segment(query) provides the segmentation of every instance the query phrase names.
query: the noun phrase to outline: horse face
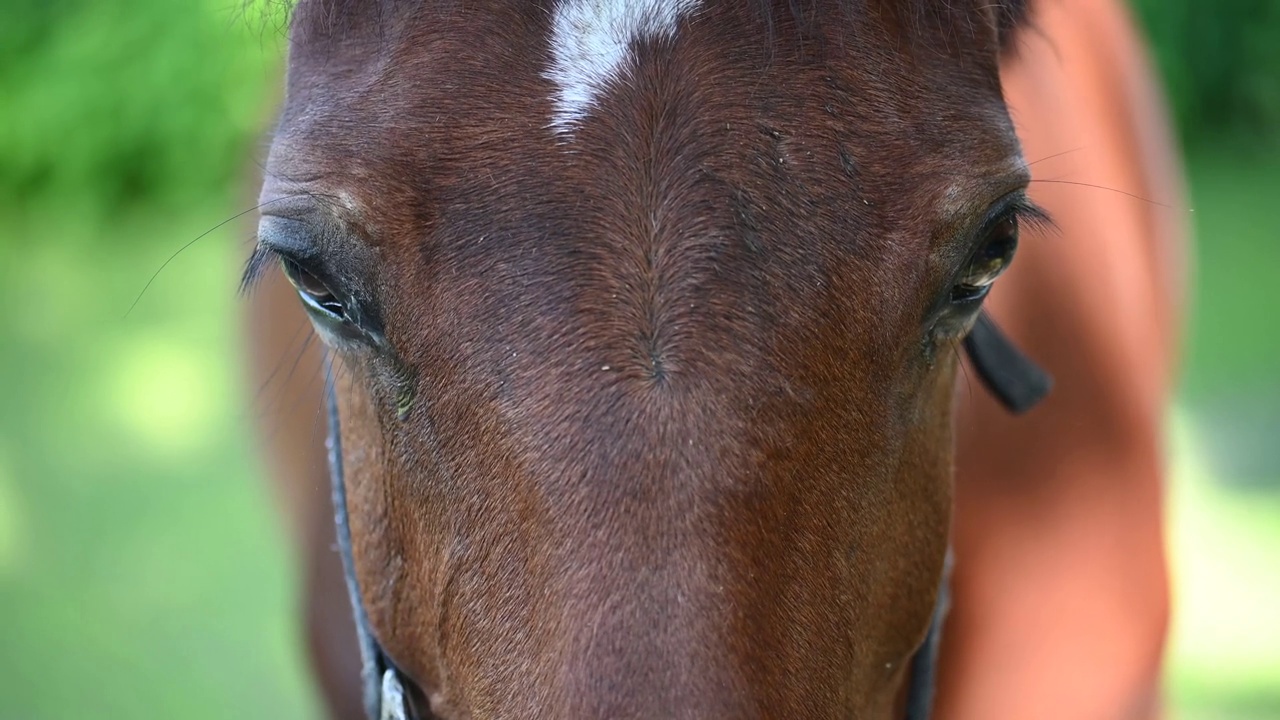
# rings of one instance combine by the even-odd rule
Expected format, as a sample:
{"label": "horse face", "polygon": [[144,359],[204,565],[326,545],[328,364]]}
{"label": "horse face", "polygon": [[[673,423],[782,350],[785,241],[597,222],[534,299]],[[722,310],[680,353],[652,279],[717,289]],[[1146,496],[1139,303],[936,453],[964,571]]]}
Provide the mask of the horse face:
{"label": "horse face", "polygon": [[926,632],[946,548],[950,502],[950,410],[958,341],[972,322],[984,291],[1011,254],[1026,175],[999,89],[997,6],[987,3],[877,2],[785,12],[728,1],[430,3],[302,0],[293,19],[287,100],[268,165],[260,246],[279,256],[332,353],[357,573],[373,629],[388,653],[421,689],[420,701],[442,717],[887,717],[897,701],[908,660]]}

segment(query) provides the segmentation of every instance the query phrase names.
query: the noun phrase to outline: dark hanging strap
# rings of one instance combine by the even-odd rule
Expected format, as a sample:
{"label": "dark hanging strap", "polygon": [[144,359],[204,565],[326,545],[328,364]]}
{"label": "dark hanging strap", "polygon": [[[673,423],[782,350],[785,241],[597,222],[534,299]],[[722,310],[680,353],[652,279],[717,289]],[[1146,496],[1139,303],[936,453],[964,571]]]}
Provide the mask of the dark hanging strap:
{"label": "dark hanging strap", "polygon": [[927,720],[931,717],[937,671],[937,664],[943,624],[950,607],[950,578],[952,563],[952,554],[949,549],[945,560],[941,584],[925,640],[913,657],[911,663],[905,720]]}
{"label": "dark hanging strap", "polygon": [[964,341],[964,346],[979,377],[990,392],[1013,414],[1022,414],[1044,399],[1054,383],[1049,375],[1021,352],[1000,330],[983,310],[972,330]]}

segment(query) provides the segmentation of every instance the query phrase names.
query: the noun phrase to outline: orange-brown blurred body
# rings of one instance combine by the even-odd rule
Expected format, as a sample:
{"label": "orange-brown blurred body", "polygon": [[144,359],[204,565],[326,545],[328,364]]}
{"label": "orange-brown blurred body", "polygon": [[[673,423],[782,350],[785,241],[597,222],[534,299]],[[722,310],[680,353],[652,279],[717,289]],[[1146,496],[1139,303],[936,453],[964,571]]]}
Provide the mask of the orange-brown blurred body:
{"label": "orange-brown blurred body", "polygon": [[1158,686],[1169,608],[1162,516],[1163,424],[1175,375],[1184,277],[1182,180],[1158,87],[1123,4],[1112,0],[1039,3],[1034,30],[1023,34],[1003,73],[1007,99],[1035,179],[1030,195],[1047,208],[1061,228],[1061,237],[1024,244],[1012,269],[987,305],[1015,340],[1054,375],[1057,385],[1045,403],[1023,418],[1012,418],[976,388],[963,393],[957,429],[954,602],[944,639],[939,717],[957,720],[984,719],[1091,720],[1159,717]]}
{"label": "orange-brown blurred body", "polygon": [[[949,720],[1090,720],[1157,717],[1159,672],[1168,615],[1168,594],[1161,521],[1162,423],[1174,377],[1183,276],[1180,173],[1156,84],[1129,19],[1117,0],[1079,0],[1073,3],[1040,2],[1004,65],[1005,92],[1034,176],[1031,196],[1053,214],[1062,236],[1024,242],[1018,260],[988,301],[995,318],[1020,346],[1054,375],[1057,385],[1046,403],[1023,418],[1011,418],[973,382],[960,384],[953,603],[944,638],[938,716]],[[250,321],[252,364],[274,479],[291,522],[304,572],[304,599],[311,661],[334,718],[359,718],[359,660],[338,556],[333,548],[333,520],[324,447],[319,353],[292,289],[276,275],[256,293]]]}

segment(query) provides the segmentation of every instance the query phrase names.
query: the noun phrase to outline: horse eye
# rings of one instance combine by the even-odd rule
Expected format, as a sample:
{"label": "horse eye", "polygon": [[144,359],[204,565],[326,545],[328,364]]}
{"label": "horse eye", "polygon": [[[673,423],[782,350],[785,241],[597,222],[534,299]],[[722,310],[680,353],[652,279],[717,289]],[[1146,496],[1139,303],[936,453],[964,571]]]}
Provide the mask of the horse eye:
{"label": "horse eye", "polygon": [[297,263],[287,258],[282,258],[281,262],[283,270],[286,276],[294,286],[305,305],[314,310],[323,314],[339,320],[346,318],[346,311],[343,304],[328,287],[325,283]]}
{"label": "horse eye", "polygon": [[980,246],[971,258],[965,272],[951,290],[951,303],[956,304],[965,304],[979,301],[984,298],[997,278],[1005,271],[1011,262],[1017,247],[1019,230],[1017,216],[1011,213],[1003,217],[988,228]]}

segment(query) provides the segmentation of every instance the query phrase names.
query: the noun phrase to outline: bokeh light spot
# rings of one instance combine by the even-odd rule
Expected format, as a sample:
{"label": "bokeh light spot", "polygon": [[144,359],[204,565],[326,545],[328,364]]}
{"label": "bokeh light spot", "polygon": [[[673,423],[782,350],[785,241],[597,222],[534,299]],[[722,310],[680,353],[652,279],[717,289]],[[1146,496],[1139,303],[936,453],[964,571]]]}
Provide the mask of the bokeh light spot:
{"label": "bokeh light spot", "polygon": [[218,391],[219,367],[206,361],[193,349],[160,337],[134,339],[122,349],[108,401],[129,434],[142,441],[150,451],[177,455],[190,452],[200,446],[213,434],[216,417],[225,410],[220,406],[227,393]]}
{"label": "bokeh light spot", "polygon": [[15,483],[9,468],[3,448],[0,448],[0,577],[7,577],[19,568],[23,554],[23,514]]}

